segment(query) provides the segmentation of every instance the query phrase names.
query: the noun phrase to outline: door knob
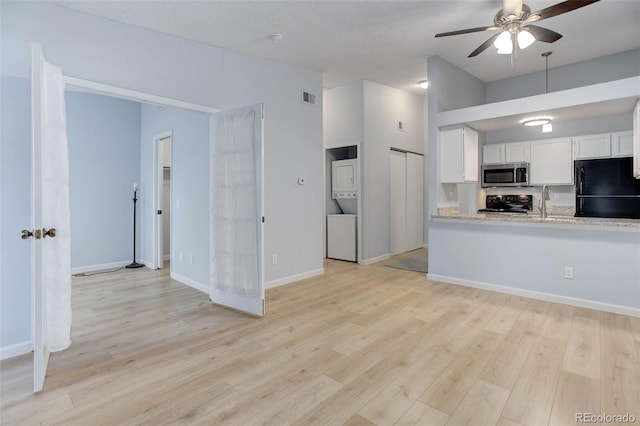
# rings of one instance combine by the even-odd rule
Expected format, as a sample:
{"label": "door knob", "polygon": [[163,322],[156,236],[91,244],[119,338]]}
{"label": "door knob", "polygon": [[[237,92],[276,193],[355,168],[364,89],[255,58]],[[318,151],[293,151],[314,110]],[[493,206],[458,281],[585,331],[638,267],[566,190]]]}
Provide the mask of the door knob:
{"label": "door knob", "polygon": [[43,228],[43,237],[47,237],[48,236],[52,238],[56,236],[56,229],[54,228],[52,228],[48,230],[45,228]]}
{"label": "door knob", "polygon": [[33,232],[29,231],[30,230],[23,229],[21,232],[21,239],[28,239],[28,238],[33,236]]}

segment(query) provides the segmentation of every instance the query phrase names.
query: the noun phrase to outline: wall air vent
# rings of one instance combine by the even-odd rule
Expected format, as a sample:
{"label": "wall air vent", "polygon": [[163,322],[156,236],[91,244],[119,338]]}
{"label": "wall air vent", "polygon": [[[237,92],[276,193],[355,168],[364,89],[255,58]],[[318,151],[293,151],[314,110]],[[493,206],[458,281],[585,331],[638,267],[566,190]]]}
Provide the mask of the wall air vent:
{"label": "wall air vent", "polygon": [[315,95],[305,91],[303,91],[302,94],[302,102],[311,105],[315,105],[316,103],[316,97]]}

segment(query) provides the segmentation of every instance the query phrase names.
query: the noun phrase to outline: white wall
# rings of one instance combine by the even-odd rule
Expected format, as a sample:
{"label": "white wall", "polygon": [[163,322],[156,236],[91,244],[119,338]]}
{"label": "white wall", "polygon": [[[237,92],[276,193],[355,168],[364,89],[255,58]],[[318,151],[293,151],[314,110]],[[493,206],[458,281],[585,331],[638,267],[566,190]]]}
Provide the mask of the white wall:
{"label": "white wall", "polygon": [[[423,97],[418,95],[368,81],[358,81],[325,91],[324,146],[328,148],[361,142],[359,156],[361,167],[360,173],[361,179],[360,191],[362,210],[358,216],[361,223],[361,261],[366,261],[390,254],[390,189],[389,160],[391,147],[424,154],[425,117]],[[398,130],[398,121],[404,122],[404,131]]]}
{"label": "white wall", "polygon": [[[133,203],[133,182],[140,182],[140,104],[110,97],[68,91],[65,96],[69,155],[72,268],[93,269],[103,269],[111,264],[132,261]],[[138,228],[137,236],[138,248],[140,241]],[[138,225],[141,218],[138,213]]]}
{"label": "white wall", "polygon": [[[48,61],[61,67],[66,75],[221,109],[228,109],[262,102],[266,104],[265,145],[265,252],[268,259],[278,253],[278,266],[266,261],[266,280],[276,280],[322,270],[322,77],[320,72],[248,56],[226,49],[213,47],[96,17],[46,3],[2,1],[0,5],[2,101],[2,235],[18,235],[29,215],[30,161],[30,124],[29,97],[30,41],[40,42]],[[3,238],[0,292],[2,303],[0,343],[3,347],[30,340],[29,250],[22,240]],[[318,101],[316,106],[303,105],[300,100],[302,89],[315,94]],[[304,177],[307,185],[297,186],[297,177]],[[141,182],[147,175],[143,158]]]}
{"label": "white wall", "polygon": [[364,98],[364,81],[360,80],[328,90],[324,90],[323,119],[323,144],[324,148],[329,148],[355,144],[362,141],[364,137],[364,110],[363,106]]}
{"label": "white wall", "polygon": [[[390,254],[390,151],[391,147],[398,148],[422,154],[424,150],[424,116],[422,96],[392,88],[365,80],[364,85],[364,143],[362,149],[362,170],[364,194],[363,201],[364,220],[362,224],[363,234],[363,259],[371,259]],[[405,123],[404,131],[398,131],[398,121]]]}

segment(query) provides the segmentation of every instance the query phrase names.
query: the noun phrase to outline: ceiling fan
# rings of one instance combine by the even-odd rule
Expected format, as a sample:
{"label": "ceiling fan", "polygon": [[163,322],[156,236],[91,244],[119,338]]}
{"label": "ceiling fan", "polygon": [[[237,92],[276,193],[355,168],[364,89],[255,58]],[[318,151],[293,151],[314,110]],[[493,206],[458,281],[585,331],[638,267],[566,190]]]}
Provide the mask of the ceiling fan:
{"label": "ceiling fan", "polygon": [[522,50],[537,40],[548,43],[553,43],[563,36],[555,31],[534,25],[532,23],[563,14],[599,1],[600,0],[568,0],[532,13],[530,8],[520,0],[503,0],[503,7],[495,16],[493,26],[479,27],[436,34],[435,37],[441,37],[485,31],[503,30],[491,37],[471,53],[468,57],[475,57],[493,44],[498,50],[498,54],[512,54],[516,45]]}

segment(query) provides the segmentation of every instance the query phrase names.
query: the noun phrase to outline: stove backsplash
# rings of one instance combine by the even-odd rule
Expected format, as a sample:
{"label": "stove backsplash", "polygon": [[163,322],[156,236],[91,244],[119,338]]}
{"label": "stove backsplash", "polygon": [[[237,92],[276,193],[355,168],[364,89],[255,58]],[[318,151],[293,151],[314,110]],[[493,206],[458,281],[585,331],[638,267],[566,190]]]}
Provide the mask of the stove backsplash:
{"label": "stove backsplash", "polygon": [[[547,208],[548,214],[552,215],[573,216],[575,213],[575,188],[573,185],[569,186],[549,186],[550,199],[547,203]],[[478,208],[486,208],[485,201],[487,195],[506,195],[510,194],[519,195],[526,195],[531,194],[533,197],[533,210],[531,214],[535,214],[539,213],[539,207],[542,187],[526,187],[524,188],[487,188],[483,189],[484,193],[481,195],[482,205]]]}

